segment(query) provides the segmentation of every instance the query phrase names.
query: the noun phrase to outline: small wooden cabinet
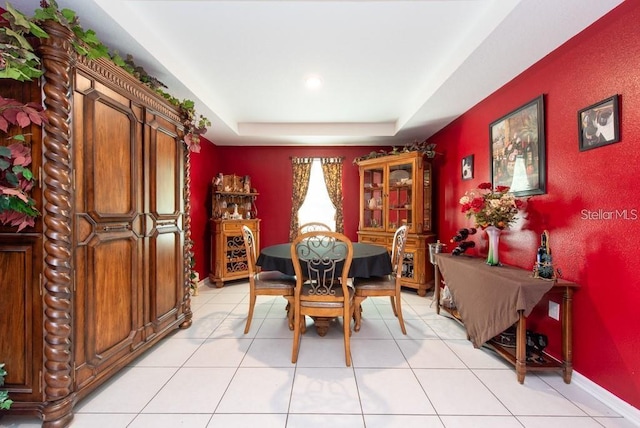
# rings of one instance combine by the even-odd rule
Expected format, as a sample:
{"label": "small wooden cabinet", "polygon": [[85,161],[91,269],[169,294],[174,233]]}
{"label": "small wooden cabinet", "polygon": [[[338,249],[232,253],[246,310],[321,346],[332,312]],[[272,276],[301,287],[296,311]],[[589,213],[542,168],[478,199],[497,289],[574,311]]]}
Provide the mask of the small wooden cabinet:
{"label": "small wooden cabinet", "polygon": [[209,278],[217,287],[222,287],[224,282],[247,278],[249,274],[242,230],[243,225],[249,227],[253,232],[256,242],[256,248],[259,248],[260,221],[257,217],[257,209],[255,203],[258,194],[250,185],[250,180],[249,176],[225,175],[219,174],[213,184],[213,210],[210,222],[211,234],[211,262]]}
{"label": "small wooden cabinet", "polygon": [[211,261],[211,271],[209,277],[212,283],[217,287],[222,287],[226,281],[248,278],[249,273],[248,268],[248,264],[242,232],[242,226],[245,225],[251,229],[254,235],[256,242],[256,248],[259,248],[259,219],[241,220],[231,220],[211,219],[211,226],[212,233],[211,238],[212,252]]}
{"label": "small wooden cabinet", "polygon": [[431,266],[427,267],[428,259],[428,243],[434,242],[432,189],[433,183],[432,165],[421,152],[408,152],[395,155],[391,155],[358,161],[360,177],[360,194],[359,241],[391,247],[395,230],[402,225],[408,225],[408,233],[405,248],[405,258],[403,264],[402,285],[417,290],[420,296],[424,296],[433,283],[433,272]]}

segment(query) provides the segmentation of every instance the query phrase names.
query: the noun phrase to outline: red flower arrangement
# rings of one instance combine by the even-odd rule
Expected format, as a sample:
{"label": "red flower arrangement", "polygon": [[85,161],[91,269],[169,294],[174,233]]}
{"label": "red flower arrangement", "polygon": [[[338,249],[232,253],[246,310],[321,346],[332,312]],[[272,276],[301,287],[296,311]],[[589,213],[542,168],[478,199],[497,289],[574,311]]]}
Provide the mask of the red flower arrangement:
{"label": "red flower arrangement", "polygon": [[493,226],[501,229],[508,228],[517,219],[517,215],[524,205],[522,201],[516,198],[509,192],[510,188],[507,186],[497,186],[493,188],[491,183],[486,182],[478,185],[477,189],[466,192],[464,196],[460,199],[461,211],[469,218],[474,217],[475,222],[477,227],[485,228],[488,226]]}

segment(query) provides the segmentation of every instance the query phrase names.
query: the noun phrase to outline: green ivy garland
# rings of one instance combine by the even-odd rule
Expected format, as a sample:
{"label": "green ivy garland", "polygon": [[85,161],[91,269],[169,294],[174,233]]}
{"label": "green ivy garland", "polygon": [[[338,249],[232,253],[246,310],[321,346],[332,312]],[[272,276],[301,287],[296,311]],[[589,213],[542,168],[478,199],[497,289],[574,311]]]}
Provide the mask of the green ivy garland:
{"label": "green ivy garland", "polygon": [[128,54],[125,59],[117,52],[111,53],[107,47],[101,42],[93,30],[84,30],[80,24],[79,18],[73,10],[65,8],[60,10],[55,0],[41,0],[40,8],[35,10],[34,17],[30,19],[7,3],[6,8],[7,12],[1,16],[9,23],[5,26],[0,26],[0,78],[10,78],[21,81],[30,80],[41,76],[40,61],[26,36],[31,35],[38,38],[49,38],[48,34],[36,23],[49,20],[59,23],[72,31],[76,38],[72,43],[76,52],[91,59],[108,58],[116,65],[122,68],[165,99],[180,110],[184,119],[183,124],[186,130],[184,142],[188,149],[193,152],[200,152],[200,136],[206,132],[207,128],[212,123],[205,116],[196,114],[194,101],[188,99],[180,100],[172,96],[163,90],[166,86],[156,78],[151,76],[141,67],[135,65],[132,57]]}

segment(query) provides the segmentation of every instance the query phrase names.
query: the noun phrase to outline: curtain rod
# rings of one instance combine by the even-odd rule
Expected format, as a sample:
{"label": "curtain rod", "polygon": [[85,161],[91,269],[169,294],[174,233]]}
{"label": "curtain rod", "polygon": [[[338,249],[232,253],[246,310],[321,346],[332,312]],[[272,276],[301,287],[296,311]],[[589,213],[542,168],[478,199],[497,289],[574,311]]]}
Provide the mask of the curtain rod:
{"label": "curtain rod", "polygon": [[316,159],[323,161],[328,161],[333,162],[344,161],[345,157],[346,156],[334,157],[302,157],[290,156],[290,160],[300,162],[309,162]]}

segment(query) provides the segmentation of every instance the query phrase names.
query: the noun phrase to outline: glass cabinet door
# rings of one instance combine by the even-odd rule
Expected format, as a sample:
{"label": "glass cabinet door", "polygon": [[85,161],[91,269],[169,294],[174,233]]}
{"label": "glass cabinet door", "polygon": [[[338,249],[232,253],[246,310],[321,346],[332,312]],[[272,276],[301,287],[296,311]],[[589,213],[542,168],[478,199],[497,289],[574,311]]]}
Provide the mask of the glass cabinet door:
{"label": "glass cabinet door", "polygon": [[384,182],[385,176],[383,167],[371,167],[363,170],[363,197],[364,207],[363,218],[364,224],[360,226],[369,229],[385,229],[384,194]]}
{"label": "glass cabinet door", "polygon": [[413,231],[414,225],[414,205],[415,201],[413,177],[413,162],[389,165],[388,188],[387,213],[388,223],[388,230],[393,231],[403,225],[407,225],[410,231]]}
{"label": "glass cabinet door", "polygon": [[423,213],[422,217],[424,222],[422,231],[417,231],[418,233],[423,232],[430,232],[433,226],[431,222],[432,216],[432,188],[431,165],[427,162],[424,167],[423,176]]}

